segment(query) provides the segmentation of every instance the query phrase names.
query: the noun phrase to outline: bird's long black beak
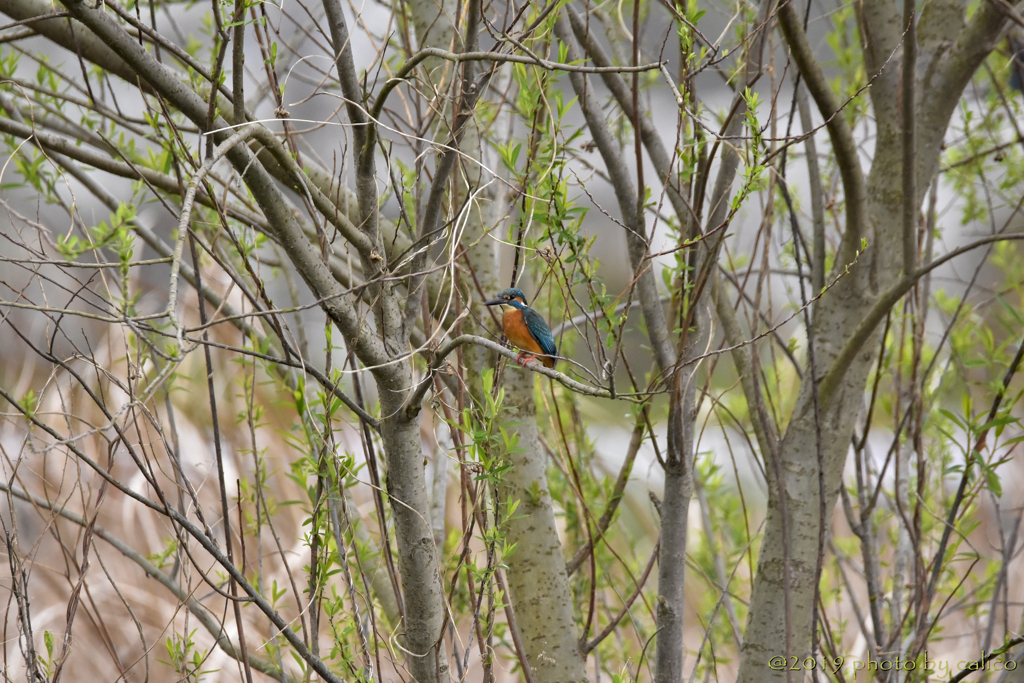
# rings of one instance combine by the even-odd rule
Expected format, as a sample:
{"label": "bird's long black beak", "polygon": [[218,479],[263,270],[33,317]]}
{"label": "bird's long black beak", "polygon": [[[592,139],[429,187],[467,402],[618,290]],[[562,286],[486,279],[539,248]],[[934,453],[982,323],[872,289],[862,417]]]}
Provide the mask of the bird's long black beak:
{"label": "bird's long black beak", "polygon": [[501,304],[507,303],[505,299],[497,298],[489,301],[484,302],[484,306],[502,305]]}

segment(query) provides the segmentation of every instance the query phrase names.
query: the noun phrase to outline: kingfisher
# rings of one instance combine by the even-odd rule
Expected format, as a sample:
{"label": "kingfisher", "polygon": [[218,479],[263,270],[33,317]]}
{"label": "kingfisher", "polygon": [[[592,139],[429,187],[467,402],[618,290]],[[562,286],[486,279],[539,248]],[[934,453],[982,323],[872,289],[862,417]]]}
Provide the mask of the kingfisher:
{"label": "kingfisher", "polygon": [[525,366],[530,360],[538,359],[548,368],[554,368],[557,349],[554,338],[548,325],[537,311],[527,305],[525,294],[520,289],[510,288],[502,291],[492,300],[485,302],[486,306],[501,305],[503,310],[502,322],[503,332],[510,342],[522,350],[516,360],[521,365]]}

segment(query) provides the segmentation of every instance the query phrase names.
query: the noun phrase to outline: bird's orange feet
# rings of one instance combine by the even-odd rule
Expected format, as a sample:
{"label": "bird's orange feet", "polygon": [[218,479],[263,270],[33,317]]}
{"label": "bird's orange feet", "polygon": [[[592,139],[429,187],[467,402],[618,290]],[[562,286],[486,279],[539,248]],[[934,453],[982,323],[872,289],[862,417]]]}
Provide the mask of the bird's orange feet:
{"label": "bird's orange feet", "polygon": [[532,354],[525,352],[521,352],[518,356],[516,360],[517,364],[525,367],[527,363],[533,360],[536,360],[536,356]]}

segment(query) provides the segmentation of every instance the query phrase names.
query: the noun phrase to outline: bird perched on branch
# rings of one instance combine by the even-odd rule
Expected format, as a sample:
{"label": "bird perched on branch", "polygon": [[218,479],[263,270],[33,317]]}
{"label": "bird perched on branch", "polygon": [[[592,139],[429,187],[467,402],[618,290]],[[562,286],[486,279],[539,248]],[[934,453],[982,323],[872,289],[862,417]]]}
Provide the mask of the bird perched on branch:
{"label": "bird perched on branch", "polygon": [[548,368],[554,368],[557,348],[550,328],[538,312],[527,305],[524,293],[515,287],[501,291],[493,300],[484,303],[488,306],[501,305],[503,310],[502,325],[504,333],[510,342],[521,350],[516,362],[524,366],[531,360],[538,359]]}

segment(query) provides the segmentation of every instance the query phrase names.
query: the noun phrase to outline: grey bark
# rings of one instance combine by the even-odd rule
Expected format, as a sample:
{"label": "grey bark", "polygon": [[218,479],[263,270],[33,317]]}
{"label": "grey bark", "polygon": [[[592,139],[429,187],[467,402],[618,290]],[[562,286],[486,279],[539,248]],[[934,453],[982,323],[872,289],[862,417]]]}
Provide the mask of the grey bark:
{"label": "grey bark", "polygon": [[378,381],[382,417],[381,434],[387,456],[388,488],[395,525],[404,604],[407,665],[415,680],[424,683],[437,680],[436,645],[440,637],[443,616],[441,586],[430,515],[418,421],[405,419],[405,408],[412,377],[407,364],[395,364],[407,368],[407,381],[403,386]]}
{"label": "grey bark", "polygon": [[335,63],[352,129],[356,150],[362,150],[366,140],[366,129],[368,118],[363,107],[362,93],[358,83],[358,77],[353,60],[350,35],[342,6],[339,0],[324,0],[323,4],[328,22],[331,36],[332,46],[335,52]]}
{"label": "grey bark", "polygon": [[[657,616],[659,632],[656,651],[655,682],[660,683],[676,683],[682,680],[684,659],[683,638],[683,620],[686,555],[688,536],[688,510],[693,495],[694,433],[697,414],[696,391],[698,364],[688,364],[674,370],[668,420],[668,440],[665,466],[665,489],[661,512],[661,528]],[[725,147],[711,202],[712,208],[708,226],[718,226],[724,222],[728,213],[728,197],[739,162],[739,154],[731,146]],[[711,287],[705,287],[704,291],[692,305],[696,308],[696,328],[683,351],[683,360],[689,361],[704,352],[710,340],[710,309],[713,293]],[[700,243],[698,276],[702,271],[711,282],[717,273],[716,260],[719,246],[724,238],[721,230],[716,238]],[[727,128],[726,135],[738,133],[742,119],[741,110]]]}
{"label": "grey bark", "polygon": [[667,454],[663,469],[665,478],[661,515],[661,530],[658,569],[658,599],[656,611],[657,625],[659,630],[655,653],[655,682],[660,683],[678,682],[682,680],[684,660],[683,639],[683,609],[685,605],[685,573],[689,504],[693,494],[694,435],[696,380],[696,371],[676,371],[673,376],[673,384],[668,417],[668,447],[672,452]]}
{"label": "grey bark", "polygon": [[[502,479],[499,490],[501,508],[511,501],[520,501],[514,518],[505,531],[506,542],[517,547],[508,560],[508,588],[517,625],[534,680],[540,683],[567,683],[586,681],[585,659],[580,651],[570,588],[547,481],[545,453],[539,441],[534,391],[535,373],[507,365],[504,372],[505,408],[498,417],[499,423],[518,437],[517,449],[507,455],[512,466]],[[468,281],[483,291],[471,291],[474,316],[464,324],[464,330],[480,329],[476,321],[492,322],[491,309],[484,307],[477,295],[492,296],[503,287],[499,279],[498,242],[490,238],[489,231],[496,228],[505,212],[505,204],[495,183],[482,202],[473,206],[463,239],[474,274]],[[471,344],[463,347],[467,381],[474,393],[481,391],[481,370],[495,365],[497,355],[482,346]],[[479,131],[471,124],[462,139],[461,150],[470,157],[485,160],[490,156],[481,145]],[[467,165],[458,177],[472,179],[479,187],[485,180],[481,165]],[[464,198],[474,188],[462,182],[459,195]]]}
{"label": "grey bark", "polygon": [[[863,235],[869,246],[852,269],[815,308],[812,325],[818,378],[829,375],[829,391],[821,391],[821,419],[827,510],[834,508],[854,424],[862,402],[864,386],[874,360],[879,332],[876,327],[852,349],[846,346],[881,294],[895,283],[903,263],[902,199],[902,137],[897,108],[900,90],[898,64],[889,64],[870,89],[877,127],[875,153],[866,182],[858,181],[858,165],[841,115],[833,117],[828,131],[841,168],[848,206],[847,229],[833,272],[835,277],[850,263]],[[803,495],[818,488],[814,408],[810,382],[805,381],[780,449],[789,504],[792,636],[794,653],[780,653],[780,643],[786,642],[783,596],[782,525],[774,486],[769,487],[769,506],[752,597],[738,680],[742,683],[785,680],[786,672],[770,670],[767,659],[774,655],[806,656],[810,650],[819,524],[818,497]],[[941,21],[930,19],[926,8],[919,27],[918,92],[945,92],[945,96],[917,102],[916,187],[915,207],[920,205],[922,192],[936,170],[940,148],[952,111],[970,78],[999,37],[1004,20],[992,6],[984,3],[965,26],[961,8]],[[899,42],[902,22],[894,4],[879,1],[865,2],[861,19],[870,38],[864,51],[868,74],[876,73]],[[792,6],[781,5],[779,19],[795,60],[824,119],[836,112],[835,99],[809,49]],[[863,214],[858,213],[856,197],[863,197]],[[863,232],[857,234],[858,216],[863,216]]]}
{"label": "grey bark", "polygon": [[[814,135],[809,135],[805,143],[811,201],[813,233],[812,244],[812,294],[818,295],[825,286],[825,267],[826,257],[825,238],[824,193],[817,153],[817,147]],[[814,126],[805,87],[801,86],[797,90],[798,107],[803,133],[808,135]]]}
{"label": "grey bark", "polygon": [[[518,449],[508,455],[512,466],[500,482],[500,505],[517,499],[521,504],[506,531],[506,540],[517,548],[508,559],[508,590],[525,653],[535,681],[556,683],[586,680],[584,660],[579,650],[570,591],[546,477],[546,460],[538,438],[534,393],[535,373],[509,368],[504,375],[505,403],[499,421],[518,436]],[[483,297],[489,298],[502,288],[499,277],[498,243],[490,235],[506,212],[500,184],[494,182],[465,209],[469,212],[460,244],[464,245],[472,274],[464,279],[462,290],[475,314],[463,320],[463,333],[490,336],[477,320],[500,331],[500,325],[492,317],[492,310],[482,306]],[[463,164],[455,154],[439,156],[439,163],[462,164],[453,176],[460,205],[490,181],[483,166],[494,168],[493,155],[483,143],[475,121],[470,119],[457,131],[459,151],[482,164]],[[453,22],[457,4],[449,0],[439,3],[424,0],[409,3],[419,46],[449,48],[459,42],[470,49],[477,43],[473,36],[457,36]],[[482,370],[495,365],[497,354],[480,345],[472,344],[463,347],[467,384],[473,397],[480,399]],[[452,63],[428,58],[422,67],[437,90],[444,91]],[[423,230],[434,230],[442,190],[447,184],[446,175],[439,181],[435,178]],[[451,133],[442,126],[436,137],[444,141]],[[497,89],[507,75],[500,69],[495,78]],[[469,67],[465,81],[471,80],[475,69]],[[471,111],[462,111],[460,117],[471,115]],[[452,213],[462,207],[453,205]],[[534,491],[543,492],[535,499]]]}
{"label": "grey bark", "polygon": [[[392,352],[404,352],[398,294],[391,285],[370,285],[378,303],[374,308],[375,320],[385,339],[375,335],[340,289],[315,247],[306,238],[271,177],[248,148],[237,146],[226,156],[248,186],[286,253],[362,362],[373,371],[381,398],[382,417],[380,428],[389,467],[388,481],[392,498],[407,619],[405,632],[410,668],[416,681],[436,681],[435,644],[439,635],[442,615],[440,582],[431,529],[418,422],[407,418],[404,406],[412,384],[412,368],[408,362],[388,363]],[[140,77],[201,128],[207,124],[207,103],[149,54],[106,15],[77,2],[67,2],[67,10],[135,70]],[[370,277],[379,275],[385,264],[371,253],[361,252],[364,271]],[[375,245],[377,236],[364,222],[363,229]],[[214,136],[218,143],[229,137],[223,132]],[[213,124],[219,128],[227,124],[221,118]]]}
{"label": "grey bark", "polygon": [[519,441],[519,450],[509,455],[512,467],[501,480],[499,491],[502,501],[520,501],[515,516],[507,524],[506,541],[519,544],[508,560],[508,581],[517,623],[535,680],[553,683],[586,683],[585,660],[579,648],[578,631],[573,615],[572,596],[556,526],[553,505],[546,477],[546,456],[539,443],[534,392],[535,373],[509,364],[504,375],[507,409],[501,419],[507,424],[515,423]]}
{"label": "grey bark", "polygon": [[[95,35],[78,21],[69,21],[66,17],[33,22],[30,26],[36,33],[73,52],[78,52],[87,60],[118,76],[129,83],[138,84],[140,79],[130,65]],[[0,11],[12,18],[19,21],[54,13],[57,9],[52,3],[37,0],[4,0],[0,5]]]}

